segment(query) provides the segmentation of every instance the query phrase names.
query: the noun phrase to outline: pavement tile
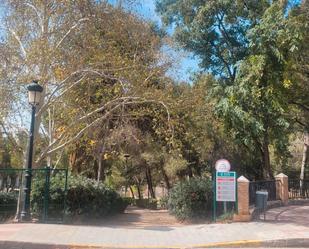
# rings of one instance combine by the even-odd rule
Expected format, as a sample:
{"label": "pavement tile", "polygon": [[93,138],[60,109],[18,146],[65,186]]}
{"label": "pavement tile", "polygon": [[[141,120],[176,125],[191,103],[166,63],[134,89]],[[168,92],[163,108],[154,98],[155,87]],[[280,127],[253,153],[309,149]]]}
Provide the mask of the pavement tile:
{"label": "pavement tile", "polygon": [[[96,246],[107,248],[111,247],[122,248],[141,248],[145,247],[156,248],[168,247],[175,248],[197,247],[199,245],[205,245],[215,243],[221,243],[225,244],[234,243],[248,243],[251,241],[252,245],[261,241],[265,241],[274,246],[290,246],[295,243],[300,246],[309,245],[309,227],[307,223],[309,216],[309,206],[290,206],[272,210],[267,213],[267,220],[263,221],[244,223],[218,224],[210,224],[166,226],[161,226],[157,225],[153,226],[148,225],[143,228],[112,225],[90,226],[49,224],[6,224],[0,225],[0,242],[11,240],[13,244],[8,249],[13,249],[20,243],[24,243],[22,249],[28,249],[29,242],[30,243],[55,245],[64,245],[58,249],[66,249],[69,245]],[[29,248],[36,249],[37,245],[32,244],[33,248]],[[45,247],[48,249],[56,249],[52,247]]]}

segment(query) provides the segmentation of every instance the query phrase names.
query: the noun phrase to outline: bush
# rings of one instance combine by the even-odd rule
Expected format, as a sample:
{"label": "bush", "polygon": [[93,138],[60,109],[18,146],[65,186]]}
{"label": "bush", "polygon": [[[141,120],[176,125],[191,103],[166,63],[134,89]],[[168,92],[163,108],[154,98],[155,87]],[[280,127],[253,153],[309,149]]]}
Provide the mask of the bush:
{"label": "bush", "polygon": [[79,179],[74,179],[69,188],[67,196],[67,204],[70,213],[75,214],[81,214],[92,217],[103,217],[109,215],[123,212],[130,202],[122,199],[118,193],[112,189],[107,187],[103,183],[98,183],[89,179],[81,178]]}
{"label": "bush", "polygon": [[[68,176],[68,186],[66,200],[66,212],[71,215],[80,215],[93,218],[97,218],[123,212],[129,204],[128,200],[123,200],[117,192],[101,183],[97,183],[96,181],[80,176]],[[64,208],[65,194],[64,188],[65,184],[65,176],[59,173],[56,176],[52,176],[50,182],[50,187],[49,194],[50,192],[48,216],[50,217],[54,216],[56,217],[62,214]],[[43,212],[43,208],[45,188],[45,179],[37,182],[33,185],[31,205],[32,203],[32,210],[39,218]]]}
{"label": "bush", "polygon": [[168,209],[168,205],[169,195],[165,195],[167,196],[163,196],[159,201],[159,204],[161,209]]}
{"label": "bush", "polygon": [[136,199],[132,197],[122,197],[123,200],[129,204],[127,205],[136,205]]}
{"label": "bush", "polygon": [[10,218],[15,215],[17,207],[17,196],[15,193],[11,192],[7,193],[8,192],[0,192],[0,221],[6,220],[6,219]]}
{"label": "bush", "polygon": [[[65,176],[63,172],[57,172],[56,175],[50,177],[49,195],[47,199],[48,203],[48,217],[61,217],[64,211],[65,203]],[[42,171],[40,176],[36,177],[35,181],[33,183],[31,193],[31,211],[33,215],[40,219],[42,217],[45,199],[45,193],[46,189],[45,182],[45,174],[47,173]],[[68,183],[70,182],[70,178],[68,178]]]}
{"label": "bush", "polygon": [[212,197],[212,185],[210,179],[190,178],[189,180],[180,182],[178,183],[171,189],[168,202],[168,207],[171,213],[181,220],[194,218],[197,217],[206,217],[211,209]]}
{"label": "bush", "polygon": [[157,200],[155,199],[148,198],[150,199],[136,199],[136,206],[141,208],[156,209],[157,209]]}

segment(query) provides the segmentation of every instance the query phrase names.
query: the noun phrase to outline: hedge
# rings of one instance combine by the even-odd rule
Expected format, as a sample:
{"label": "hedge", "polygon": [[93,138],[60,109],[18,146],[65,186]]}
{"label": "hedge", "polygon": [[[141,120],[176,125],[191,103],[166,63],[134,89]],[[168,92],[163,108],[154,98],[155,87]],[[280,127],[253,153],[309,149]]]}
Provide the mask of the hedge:
{"label": "hedge", "polygon": [[212,197],[212,184],[210,179],[196,178],[190,178],[189,180],[178,182],[170,191],[168,203],[168,207],[171,213],[181,220],[194,218],[199,217],[206,217],[209,213],[211,209]]}
{"label": "hedge", "polygon": [[3,221],[14,216],[16,212],[17,204],[17,195],[13,192],[0,192],[0,221]]}
{"label": "hedge", "polygon": [[[123,212],[129,203],[125,200],[121,198],[119,194],[114,190],[101,183],[97,183],[96,181],[80,176],[68,176],[68,186],[65,207],[65,212],[68,214],[73,216],[78,215],[95,218],[103,217],[114,214]],[[59,216],[63,212],[65,193],[64,189],[65,183],[65,176],[59,173],[58,174],[50,178],[50,190],[49,188],[50,197],[48,201],[49,205],[48,216]],[[41,179],[43,180],[37,181],[33,184],[31,200],[32,212],[40,218],[42,214],[43,210],[45,187],[45,179]]]}

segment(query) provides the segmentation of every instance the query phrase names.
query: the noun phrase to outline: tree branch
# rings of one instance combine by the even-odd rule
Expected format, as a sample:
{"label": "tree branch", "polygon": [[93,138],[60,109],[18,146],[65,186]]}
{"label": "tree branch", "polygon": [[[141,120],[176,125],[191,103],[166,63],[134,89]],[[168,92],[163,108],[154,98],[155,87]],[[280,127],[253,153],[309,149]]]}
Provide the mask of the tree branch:
{"label": "tree branch", "polygon": [[73,30],[81,23],[85,21],[87,21],[90,19],[88,18],[82,18],[78,20],[76,24],[73,25],[61,39],[57,44],[55,48],[57,49],[62,43],[64,40],[72,31]]}
{"label": "tree branch", "polygon": [[39,14],[39,12],[35,6],[29,3],[24,3],[24,5],[28,6],[34,10],[39,20],[39,24],[41,28],[42,33],[44,33],[44,30],[43,21]]}
{"label": "tree branch", "polygon": [[301,103],[295,102],[296,101],[292,101],[289,103],[296,105],[300,107],[305,111],[309,112],[309,107]]}
{"label": "tree branch", "polygon": [[27,57],[27,53],[24,47],[22,42],[21,41],[20,37],[17,35],[15,31],[9,28],[9,30],[17,41],[19,43],[20,49],[22,53],[24,59],[28,58]]}
{"label": "tree branch", "polygon": [[66,132],[63,132],[58,139],[57,139],[51,144],[43,151],[38,159],[37,158],[36,164],[43,160],[47,156],[65,147],[71,143],[77,140],[88,130],[95,125],[102,121],[106,119],[111,115],[112,115],[114,111],[120,108],[124,105],[130,105],[148,103],[154,103],[159,104],[163,106],[167,113],[167,119],[170,131],[172,132],[172,139],[173,137],[173,130],[170,124],[170,113],[167,107],[163,101],[152,100],[148,100],[141,97],[124,97],[115,99],[107,103],[101,107],[89,113],[78,119],[72,124],[69,126],[68,130],[77,124],[91,117],[95,114],[102,111],[107,108],[107,107],[116,103],[117,104],[113,107],[106,113],[103,116],[96,119],[86,126],[80,130],[77,134],[70,138],[66,141],[62,142],[65,136]]}

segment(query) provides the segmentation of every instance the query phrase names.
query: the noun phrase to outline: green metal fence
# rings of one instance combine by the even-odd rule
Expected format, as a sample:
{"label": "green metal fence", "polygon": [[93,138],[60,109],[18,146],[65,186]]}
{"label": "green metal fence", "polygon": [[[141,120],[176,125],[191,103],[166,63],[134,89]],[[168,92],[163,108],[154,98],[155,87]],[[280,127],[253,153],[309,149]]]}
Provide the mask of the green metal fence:
{"label": "green metal fence", "polygon": [[[53,169],[45,167],[47,168],[32,169],[30,172],[32,176],[31,195],[31,214],[32,218],[41,222],[62,222],[64,218],[66,207],[67,184],[68,174],[67,169]],[[19,195],[25,193],[23,192],[23,185],[25,173],[30,170],[24,169],[0,169],[0,222],[13,218],[17,212],[18,200]]]}

